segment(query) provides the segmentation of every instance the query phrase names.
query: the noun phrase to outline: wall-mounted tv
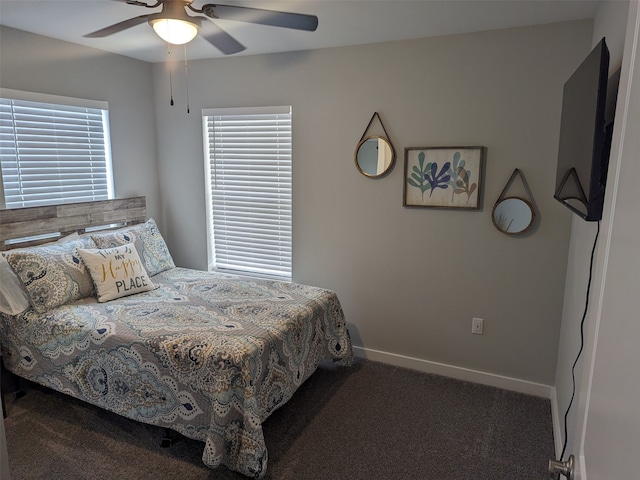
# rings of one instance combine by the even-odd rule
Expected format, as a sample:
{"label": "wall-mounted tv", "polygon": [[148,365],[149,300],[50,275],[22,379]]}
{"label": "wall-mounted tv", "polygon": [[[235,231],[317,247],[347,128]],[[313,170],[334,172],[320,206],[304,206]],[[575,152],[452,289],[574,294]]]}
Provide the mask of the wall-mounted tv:
{"label": "wall-mounted tv", "polygon": [[587,221],[596,221],[601,220],[613,126],[613,122],[618,80],[613,77],[609,80],[609,53],[604,37],[590,53],[564,85],[562,108],[560,137],[554,198]]}

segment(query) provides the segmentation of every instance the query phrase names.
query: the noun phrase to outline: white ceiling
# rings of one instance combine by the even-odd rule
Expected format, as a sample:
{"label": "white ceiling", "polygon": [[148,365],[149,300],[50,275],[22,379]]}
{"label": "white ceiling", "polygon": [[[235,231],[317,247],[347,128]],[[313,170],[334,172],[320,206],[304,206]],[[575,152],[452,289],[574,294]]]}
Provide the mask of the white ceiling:
{"label": "white ceiling", "polygon": [[[589,18],[593,18],[600,2],[595,0],[227,0],[219,0],[223,4],[311,14],[318,16],[319,26],[314,33],[217,19],[217,24],[248,48],[237,56],[363,44],[540,24]],[[161,62],[166,59],[167,47],[155,34],[150,26],[145,23],[105,38],[83,38],[86,34],[132,17],[157,12],[160,8],[151,9],[126,4],[121,0],[0,0],[0,24],[18,29],[115,53],[150,62]],[[218,58],[223,56],[217,49],[201,38],[197,38],[186,46],[189,59]],[[217,0],[194,0],[193,5],[197,8]],[[148,5],[156,0],[147,0]]]}

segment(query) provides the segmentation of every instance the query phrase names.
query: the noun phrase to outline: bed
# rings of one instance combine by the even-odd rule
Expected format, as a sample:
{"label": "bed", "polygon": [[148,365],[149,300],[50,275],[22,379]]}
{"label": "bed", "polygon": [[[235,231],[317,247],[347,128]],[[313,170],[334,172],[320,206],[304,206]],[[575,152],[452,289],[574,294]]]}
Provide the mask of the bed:
{"label": "bed", "polygon": [[[261,425],[272,412],[287,402],[298,388],[324,362],[347,366],[352,362],[353,352],[341,305],[334,291],[300,284],[248,278],[176,267],[153,220],[146,218],[145,197],[7,210],[0,210],[0,246],[5,264],[0,264],[4,296],[11,280],[23,291],[23,306],[5,307],[0,315],[0,334],[3,364],[13,374],[137,421],[168,428],[190,438],[204,442],[202,461],[212,469],[222,465],[252,478],[263,478],[267,469],[268,456]],[[58,239],[39,239],[15,244],[8,240],[57,231]],[[94,227],[107,225],[106,229],[91,231]],[[120,273],[126,274],[126,281],[118,280]]]}

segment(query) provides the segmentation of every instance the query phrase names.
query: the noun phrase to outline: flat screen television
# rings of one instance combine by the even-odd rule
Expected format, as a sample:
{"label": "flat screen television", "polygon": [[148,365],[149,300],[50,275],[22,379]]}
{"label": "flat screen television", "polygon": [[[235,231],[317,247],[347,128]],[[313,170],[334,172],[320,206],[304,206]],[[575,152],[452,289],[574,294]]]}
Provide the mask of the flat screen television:
{"label": "flat screen television", "polygon": [[561,125],[554,198],[567,207],[586,221],[596,221],[601,220],[602,214],[613,126],[613,120],[618,81],[613,76],[609,83],[609,53],[604,37],[580,65],[564,85],[562,106]]}

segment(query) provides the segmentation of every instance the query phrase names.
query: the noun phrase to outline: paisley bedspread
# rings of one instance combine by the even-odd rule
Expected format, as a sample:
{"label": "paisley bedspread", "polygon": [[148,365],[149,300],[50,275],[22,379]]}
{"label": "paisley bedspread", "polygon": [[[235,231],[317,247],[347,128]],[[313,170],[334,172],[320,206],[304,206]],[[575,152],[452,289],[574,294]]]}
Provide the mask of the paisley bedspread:
{"label": "paisley bedspread", "polygon": [[344,365],[350,364],[353,356],[349,335],[338,298],[333,291],[299,284],[249,279],[173,267],[151,278],[161,288],[100,304],[92,297],[39,314],[30,309],[17,316],[1,316],[0,329],[5,366],[17,375],[135,420],[172,429],[188,437],[205,442],[202,462],[212,468],[225,465],[252,478],[262,478],[266,472],[268,458],[261,423],[276,409],[285,403],[321,362],[332,361]]}

